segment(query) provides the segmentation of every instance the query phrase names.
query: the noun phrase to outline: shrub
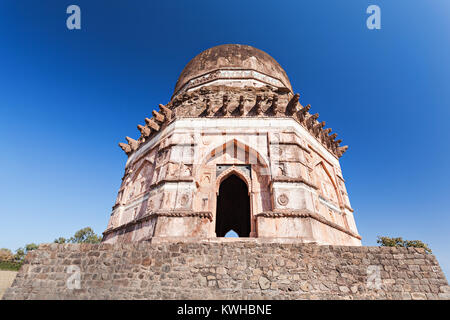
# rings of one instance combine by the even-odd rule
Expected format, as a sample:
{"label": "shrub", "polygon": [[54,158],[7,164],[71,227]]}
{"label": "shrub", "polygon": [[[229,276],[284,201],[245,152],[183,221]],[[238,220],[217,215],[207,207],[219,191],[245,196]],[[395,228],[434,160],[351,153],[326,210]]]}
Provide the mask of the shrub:
{"label": "shrub", "polygon": [[22,265],[22,263],[13,261],[0,261],[0,270],[11,271],[18,271]]}
{"label": "shrub", "polygon": [[381,245],[379,246],[398,247],[412,247],[421,248],[425,249],[425,252],[430,253],[432,253],[432,251],[428,246],[428,245],[419,240],[404,240],[400,237],[394,238],[378,236],[377,243]]}
{"label": "shrub", "polygon": [[7,262],[12,261],[14,260],[14,256],[10,249],[3,248],[1,249],[0,250],[0,262]]}

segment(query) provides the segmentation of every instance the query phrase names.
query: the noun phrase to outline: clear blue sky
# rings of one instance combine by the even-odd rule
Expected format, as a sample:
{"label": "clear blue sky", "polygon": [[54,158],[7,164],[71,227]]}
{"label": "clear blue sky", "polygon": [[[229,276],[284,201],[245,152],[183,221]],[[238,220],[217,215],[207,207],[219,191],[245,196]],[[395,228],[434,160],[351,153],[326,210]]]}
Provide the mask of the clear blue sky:
{"label": "clear blue sky", "polygon": [[[215,45],[227,43],[248,44],[268,52],[284,67],[296,92],[301,94],[301,104],[308,104],[350,147],[341,162],[357,224],[365,245],[376,245],[376,235],[401,236],[407,239],[420,239],[430,245],[448,276],[450,272],[450,218],[449,214],[450,112],[450,1],[372,0],[334,1],[124,1],[61,0],[49,1],[1,0],[0,5],[0,179],[0,247],[15,249],[29,242],[50,242],[60,236],[70,236],[81,227],[90,226],[99,234],[104,230],[122,177],[126,157],[116,144],[127,136],[138,137],[137,125],[160,103],[168,103],[178,76],[185,64],[201,51]],[[80,5],[82,13],[82,30],[70,32],[66,27],[66,7],[71,4]],[[370,3],[380,5],[382,14],[382,29],[373,31],[366,29],[366,9]]]}

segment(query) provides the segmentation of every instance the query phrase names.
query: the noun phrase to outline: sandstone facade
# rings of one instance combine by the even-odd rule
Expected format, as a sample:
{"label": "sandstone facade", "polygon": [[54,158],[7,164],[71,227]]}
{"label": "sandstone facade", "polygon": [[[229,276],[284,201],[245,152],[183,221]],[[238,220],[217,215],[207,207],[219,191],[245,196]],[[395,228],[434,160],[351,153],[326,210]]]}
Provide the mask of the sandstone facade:
{"label": "sandstone facade", "polygon": [[[450,288],[434,256],[416,248],[363,247],[359,246],[325,246],[297,243],[276,243],[259,239],[243,241],[224,240],[177,243],[156,243],[142,242],[123,244],[77,245],[71,244],[61,245],[57,244],[41,245],[39,249],[29,253],[12,286],[5,292],[4,299],[424,299],[450,299]],[[79,270],[79,287],[73,288],[73,280]]]}
{"label": "sandstone facade", "polygon": [[[189,62],[178,80],[173,97],[149,118],[145,118],[145,125],[138,126],[141,135],[137,140],[127,137],[127,144],[120,143],[128,158],[121,186],[104,237],[106,243],[120,243],[153,239],[215,238],[233,229],[242,237],[294,239],[322,244],[353,245],[361,244],[338,158],[348,149],[340,146],[341,140],[335,140],[337,135],[324,127],[326,123],[317,121],[318,114],[309,114],[310,105],[303,107],[299,102],[299,94],[294,94],[286,74],[277,62],[264,52],[248,46],[226,45],[208,49]],[[225,188],[231,176],[238,177],[245,185],[240,194],[238,185]],[[241,206],[232,204],[240,198]]]}

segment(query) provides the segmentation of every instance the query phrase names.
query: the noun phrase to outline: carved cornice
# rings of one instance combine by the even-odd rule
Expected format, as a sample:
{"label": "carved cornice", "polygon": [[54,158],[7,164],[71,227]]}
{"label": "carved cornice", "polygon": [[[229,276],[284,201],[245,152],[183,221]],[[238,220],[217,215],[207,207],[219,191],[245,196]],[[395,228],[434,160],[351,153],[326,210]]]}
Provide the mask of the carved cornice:
{"label": "carved cornice", "polygon": [[[120,143],[120,146],[128,156],[132,154],[161,130],[177,118],[192,117],[283,117],[292,118],[300,124],[321,144],[332,154],[337,158],[341,157],[347,150],[349,146],[340,146],[341,140],[336,140],[337,134],[331,132],[330,128],[324,128],[325,122],[318,122],[319,113],[313,115],[309,113],[310,106],[303,107],[299,102],[299,94],[294,95],[289,91],[280,90],[270,86],[260,87],[249,87],[241,88],[211,85],[191,91],[179,94],[170,101],[166,106],[160,104],[160,112],[154,111],[152,119],[146,118],[146,126],[139,125],[138,127],[141,132],[141,136],[137,141],[127,137],[128,144]],[[307,152],[310,152],[302,146],[298,145]]]}
{"label": "carved cornice", "polygon": [[274,177],[271,181],[271,185],[272,184],[275,182],[279,182],[296,183],[302,183],[312,188],[317,189],[319,187],[314,184],[301,177],[297,177],[295,178],[291,177],[277,176],[278,177]]}
{"label": "carved cornice", "polygon": [[187,176],[189,177],[182,177],[168,178],[164,178],[158,181],[154,184],[149,187],[154,188],[155,188],[165,183],[169,183],[184,182],[194,182],[194,178],[191,176]]}
{"label": "carved cornice", "polygon": [[[153,191],[161,187],[163,184],[168,183],[189,182],[193,183],[195,179],[191,176],[186,176],[186,177],[164,178],[156,182],[151,184],[148,189],[143,192],[136,195],[133,198],[126,201],[122,201],[117,203],[112,207],[112,211],[113,211],[122,206],[128,206],[141,199],[152,192]],[[122,188],[119,192],[125,189]]]}
{"label": "carved cornice", "polygon": [[194,89],[197,87],[202,86],[214,81],[221,80],[256,80],[268,85],[270,85],[279,88],[287,88],[285,84],[278,78],[268,75],[256,70],[252,69],[230,68],[219,68],[198,76],[189,80],[183,87],[173,94],[172,98],[178,95]]}
{"label": "carved cornice", "polygon": [[322,223],[349,235],[360,240],[363,238],[361,236],[333,222],[329,221],[323,217],[311,211],[307,210],[293,210],[285,209],[283,210],[278,210],[263,212],[259,213],[255,215],[256,217],[273,218],[311,218]]}
{"label": "carved cornice", "polygon": [[125,224],[123,224],[114,228],[107,229],[103,233],[104,236],[130,227],[144,222],[160,216],[165,217],[188,217],[201,218],[205,218],[212,221],[213,217],[212,212],[208,211],[203,211],[183,210],[179,209],[180,210],[166,210],[148,211],[145,215],[131,221]]}
{"label": "carved cornice", "polygon": [[284,141],[280,142],[272,142],[269,144],[274,145],[293,145],[297,146],[309,154],[311,153],[311,150],[304,146],[300,143],[295,141]]}
{"label": "carved cornice", "polygon": [[171,142],[164,145],[165,146],[160,146],[160,148],[158,150],[158,152],[163,151],[167,149],[169,149],[175,146],[182,147],[193,147],[197,146],[197,143],[193,142],[187,142],[179,143]]}
{"label": "carved cornice", "polygon": [[177,217],[191,217],[206,218],[211,221],[212,221],[213,217],[212,212],[208,211],[202,211],[182,210],[177,210],[171,211],[172,210],[163,211],[165,210],[161,210],[150,213],[150,216],[156,216]]}

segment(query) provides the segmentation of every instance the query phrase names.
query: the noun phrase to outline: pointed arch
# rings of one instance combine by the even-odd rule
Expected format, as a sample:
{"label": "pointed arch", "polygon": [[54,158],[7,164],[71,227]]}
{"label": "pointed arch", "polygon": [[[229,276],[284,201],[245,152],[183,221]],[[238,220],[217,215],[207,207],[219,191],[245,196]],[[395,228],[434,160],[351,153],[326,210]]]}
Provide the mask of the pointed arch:
{"label": "pointed arch", "polygon": [[234,138],[224,143],[220,143],[211,149],[211,150],[204,158],[202,163],[206,163],[223,155],[227,153],[231,154],[235,158],[247,164],[259,164],[266,168],[270,170],[269,162],[267,158],[262,155],[255,149],[243,142],[236,138]]}
{"label": "pointed arch", "polygon": [[229,238],[235,238],[240,236],[232,229],[230,229],[224,236],[224,237]]}
{"label": "pointed arch", "polygon": [[152,162],[146,159],[145,159],[135,172],[131,180],[131,182],[137,181],[136,180],[141,172],[145,167],[150,167],[154,164]]}
{"label": "pointed arch", "polygon": [[332,177],[332,176],[326,166],[322,160],[321,159],[314,167],[315,169],[319,166],[324,170],[331,182],[334,188],[337,189],[337,187],[336,183]]}
{"label": "pointed arch", "polygon": [[251,179],[240,170],[238,170],[234,165],[226,170],[221,173],[216,179],[216,193],[218,196],[219,192],[220,186],[223,181],[232,175],[235,175],[246,183],[248,190],[249,195],[251,191]]}
{"label": "pointed arch", "polygon": [[[334,196],[336,197],[335,201],[339,204],[340,203],[340,199],[338,191],[339,190],[336,183],[332,177],[331,173],[329,171],[323,161],[320,161],[315,165],[314,170],[320,181],[319,182],[318,180],[320,189],[325,194],[327,198],[331,197],[327,195],[328,191],[324,190],[323,183],[328,181],[330,183],[333,190]],[[324,175],[320,173],[323,172],[325,176],[325,181],[320,177]]]}
{"label": "pointed arch", "polygon": [[148,189],[150,182],[151,175],[141,176],[142,171],[147,168],[151,169],[153,164],[152,162],[146,159],[141,163],[136,171],[132,175],[129,182],[127,183],[126,200],[130,200],[141,194]]}

